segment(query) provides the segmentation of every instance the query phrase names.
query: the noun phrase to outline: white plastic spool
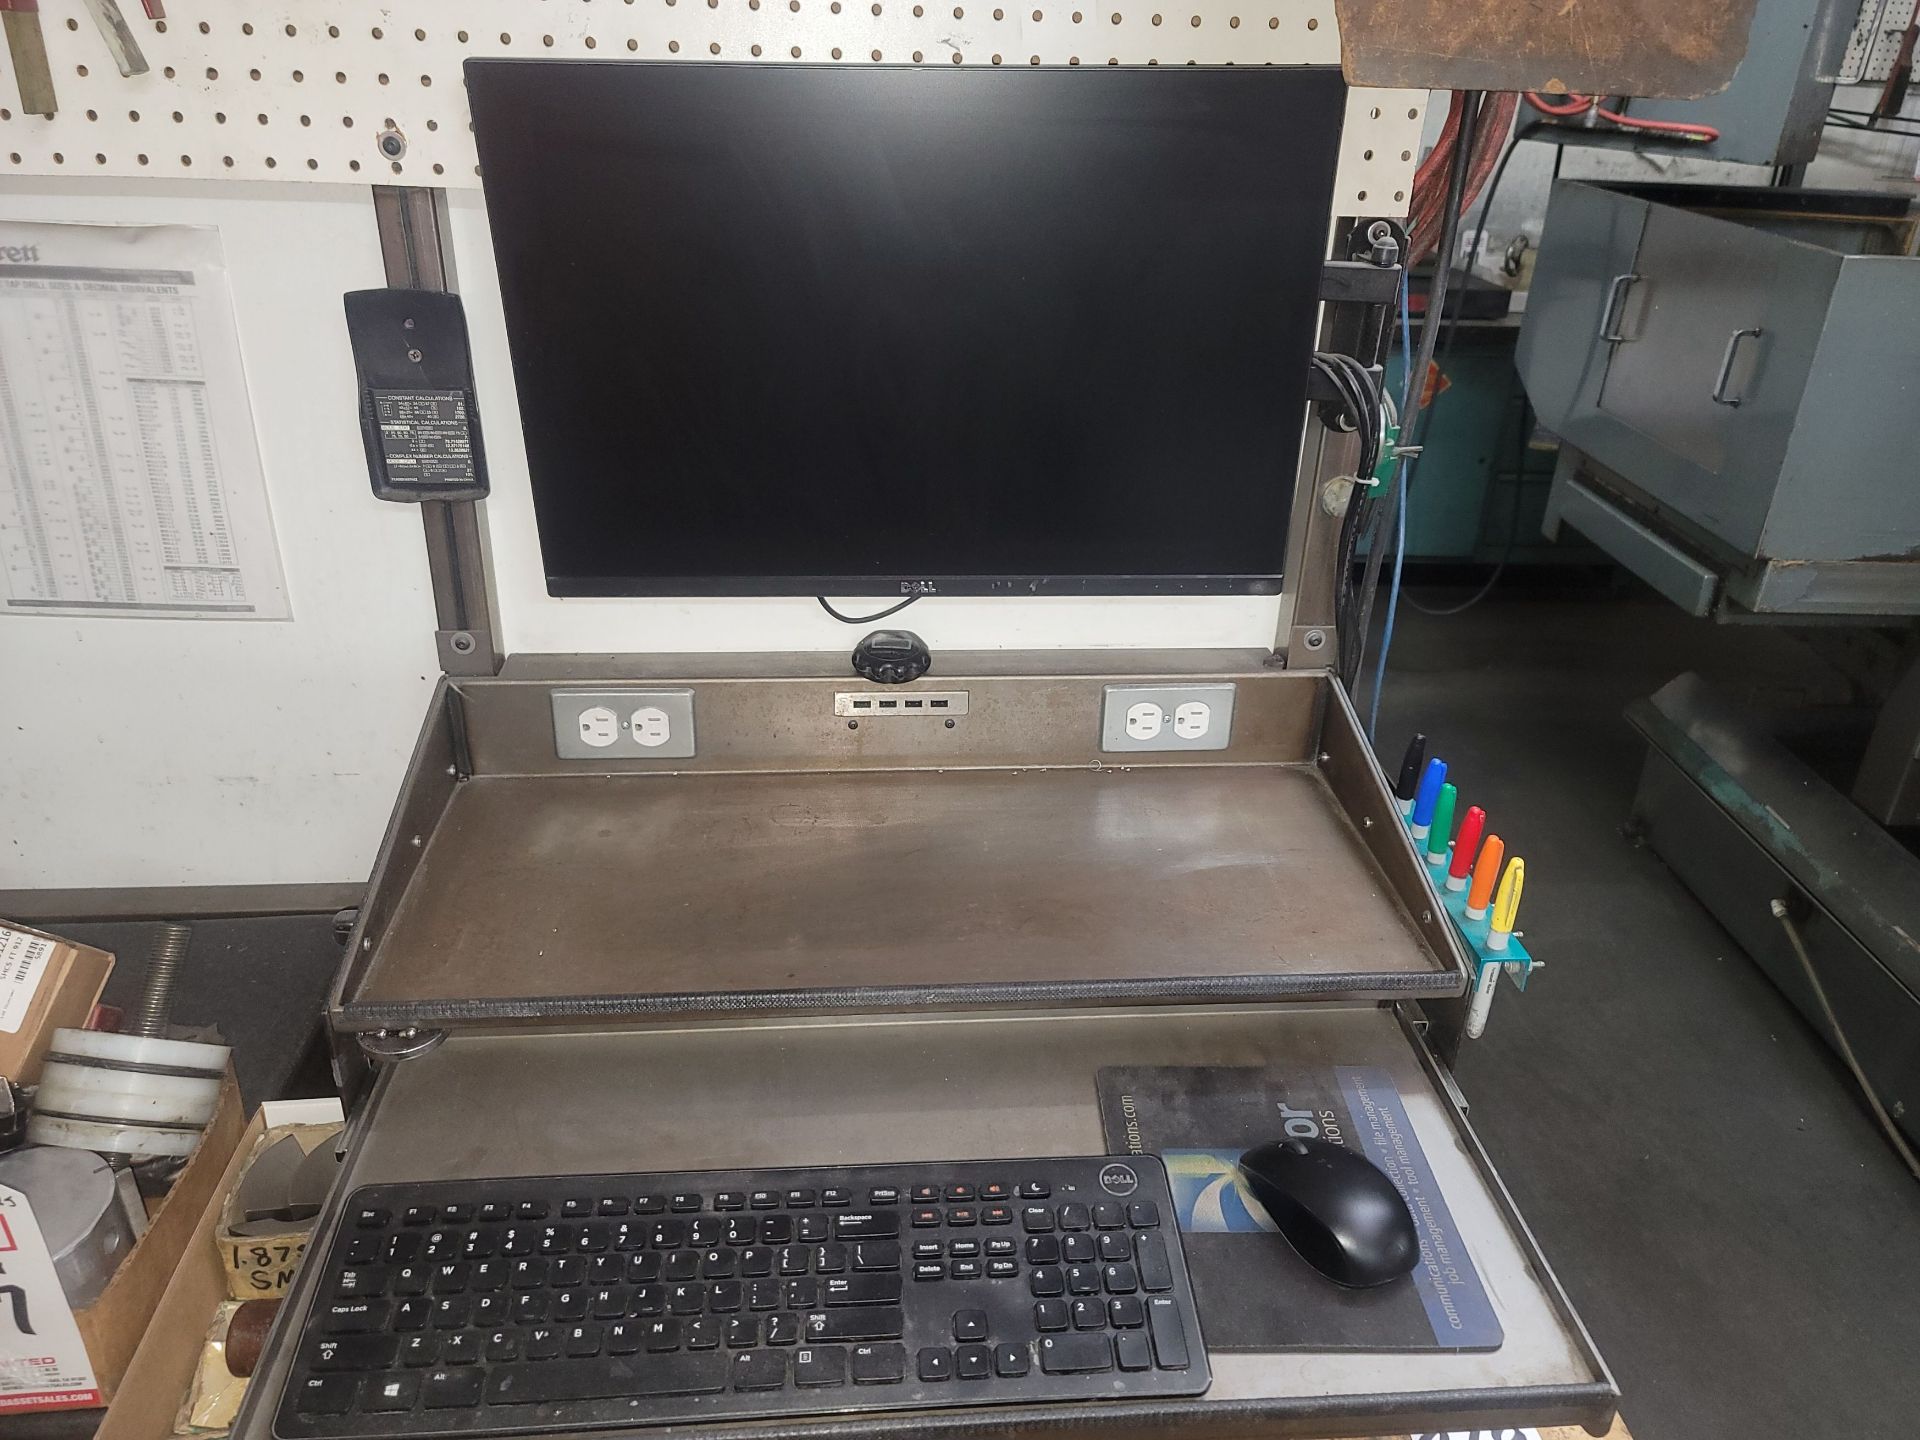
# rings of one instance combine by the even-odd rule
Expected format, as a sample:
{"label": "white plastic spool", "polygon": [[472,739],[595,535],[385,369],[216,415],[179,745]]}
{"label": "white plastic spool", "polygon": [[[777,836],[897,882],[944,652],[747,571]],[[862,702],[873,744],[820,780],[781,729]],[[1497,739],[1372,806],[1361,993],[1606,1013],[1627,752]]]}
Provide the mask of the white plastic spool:
{"label": "white plastic spool", "polygon": [[141,1157],[182,1157],[191,1153],[215,1109],[230,1050],[222,1046],[67,1029],[54,1032],[28,1128],[28,1139],[34,1143]]}

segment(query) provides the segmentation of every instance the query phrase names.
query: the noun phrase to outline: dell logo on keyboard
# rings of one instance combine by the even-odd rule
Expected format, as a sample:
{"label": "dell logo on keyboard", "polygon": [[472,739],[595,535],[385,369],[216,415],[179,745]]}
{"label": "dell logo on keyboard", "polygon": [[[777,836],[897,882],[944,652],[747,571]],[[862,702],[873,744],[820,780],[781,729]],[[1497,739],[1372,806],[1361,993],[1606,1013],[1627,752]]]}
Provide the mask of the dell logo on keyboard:
{"label": "dell logo on keyboard", "polygon": [[1118,1197],[1124,1197],[1132,1194],[1138,1188],[1139,1180],[1134,1170],[1125,1164],[1113,1163],[1103,1168],[1099,1176],[1100,1185],[1109,1194]]}

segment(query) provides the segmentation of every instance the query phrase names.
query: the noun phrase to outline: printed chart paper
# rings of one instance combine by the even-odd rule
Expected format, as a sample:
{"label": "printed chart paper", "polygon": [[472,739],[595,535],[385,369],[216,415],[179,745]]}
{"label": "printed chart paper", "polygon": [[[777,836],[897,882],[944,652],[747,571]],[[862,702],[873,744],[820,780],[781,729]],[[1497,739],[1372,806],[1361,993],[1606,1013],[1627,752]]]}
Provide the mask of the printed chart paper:
{"label": "printed chart paper", "polygon": [[224,619],[287,619],[290,612],[254,430],[226,273],[217,230],[183,226],[105,226],[0,222],[0,605],[7,613]]}

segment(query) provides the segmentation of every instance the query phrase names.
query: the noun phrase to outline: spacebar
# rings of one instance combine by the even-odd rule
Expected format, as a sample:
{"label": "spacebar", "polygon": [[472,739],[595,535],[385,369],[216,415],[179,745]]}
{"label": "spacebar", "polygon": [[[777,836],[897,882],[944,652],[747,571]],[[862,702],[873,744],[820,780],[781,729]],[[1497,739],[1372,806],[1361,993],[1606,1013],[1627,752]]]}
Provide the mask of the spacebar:
{"label": "spacebar", "polygon": [[636,1398],[715,1393],[726,1390],[730,1372],[726,1354],[639,1355],[630,1359],[599,1359],[589,1362],[558,1361],[497,1367],[490,1373],[487,1394],[489,1404],[558,1403],[632,1397]]}

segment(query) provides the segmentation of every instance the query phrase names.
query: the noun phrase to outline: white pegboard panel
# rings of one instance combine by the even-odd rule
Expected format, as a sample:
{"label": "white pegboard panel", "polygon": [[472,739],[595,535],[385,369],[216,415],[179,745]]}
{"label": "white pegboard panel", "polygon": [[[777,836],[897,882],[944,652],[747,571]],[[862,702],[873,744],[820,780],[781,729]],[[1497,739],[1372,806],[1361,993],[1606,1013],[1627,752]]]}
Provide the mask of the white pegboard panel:
{"label": "white pegboard panel", "polygon": [[[1864,0],[1859,19],[1851,35],[1839,72],[1840,83],[1853,84],[1883,82],[1890,76],[1905,30],[1914,18],[1917,0]],[[1920,78],[1920,60],[1916,60],[1914,70]]]}
{"label": "white pegboard panel", "polygon": [[[173,4],[163,22],[145,19],[136,0],[121,2],[152,69],[142,76],[121,77],[80,0],[42,0],[41,20],[59,104],[53,119],[21,114],[10,72],[0,79],[0,173],[383,183],[474,188],[479,182],[460,65],[472,55],[911,64],[1336,64],[1340,56],[1332,0],[1004,0],[998,3],[864,0],[487,0],[455,6],[440,0],[346,0],[319,6],[253,5],[227,0]],[[1336,191],[1338,213],[1404,214],[1427,101],[1424,91],[1363,90],[1350,97]],[[405,155],[391,162],[379,150],[379,136],[390,127],[405,137]]]}

